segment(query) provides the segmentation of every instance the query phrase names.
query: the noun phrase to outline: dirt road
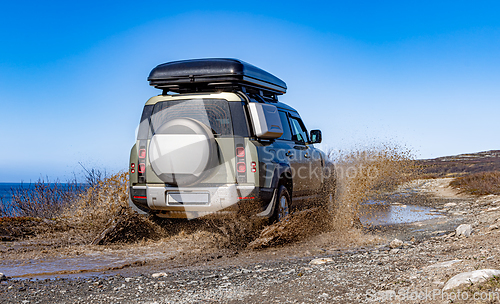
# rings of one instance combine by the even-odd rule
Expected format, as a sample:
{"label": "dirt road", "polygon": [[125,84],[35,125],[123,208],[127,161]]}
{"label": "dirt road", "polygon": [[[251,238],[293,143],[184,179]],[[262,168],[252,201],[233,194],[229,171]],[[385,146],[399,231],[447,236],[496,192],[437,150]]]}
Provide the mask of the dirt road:
{"label": "dirt road", "polygon": [[[0,249],[2,256],[0,271],[13,278],[0,282],[0,303],[200,303],[208,302],[289,303],[367,303],[378,302],[451,303],[441,289],[451,277],[459,273],[480,269],[500,269],[499,225],[500,221],[500,196],[472,197],[460,195],[448,187],[449,179],[418,180],[378,199],[365,209],[364,229],[352,229],[343,233],[325,232],[292,244],[259,250],[216,247],[217,236],[207,231],[179,234],[171,238],[128,245],[94,246],[72,244],[61,235],[59,241],[36,238],[13,242],[1,242]],[[472,234],[468,237],[455,237],[455,229],[461,224],[471,224]],[[426,292],[426,298],[414,298],[415,294]]]}

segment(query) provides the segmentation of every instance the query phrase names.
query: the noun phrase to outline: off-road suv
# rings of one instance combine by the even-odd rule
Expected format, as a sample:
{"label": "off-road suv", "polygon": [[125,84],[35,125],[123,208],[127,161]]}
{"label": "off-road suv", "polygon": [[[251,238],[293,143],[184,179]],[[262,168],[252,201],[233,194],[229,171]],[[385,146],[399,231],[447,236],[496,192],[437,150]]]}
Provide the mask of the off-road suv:
{"label": "off-road suv", "polygon": [[137,212],[154,214],[164,218],[194,218],[214,213],[237,212],[252,210],[256,215],[279,220],[289,214],[291,208],[297,208],[324,198],[322,191],[332,172],[324,153],[311,144],[322,142],[321,130],[312,130],[309,135],[297,111],[291,107],[278,101],[278,95],[285,94],[287,87],[283,81],[267,72],[243,61],[232,59],[198,59],[172,62],[159,65],[152,70],[148,79],[151,85],[162,90],[162,94],[151,98],[146,102],[142,115],[136,142],[131,151],[129,168],[130,178],[130,204]]}

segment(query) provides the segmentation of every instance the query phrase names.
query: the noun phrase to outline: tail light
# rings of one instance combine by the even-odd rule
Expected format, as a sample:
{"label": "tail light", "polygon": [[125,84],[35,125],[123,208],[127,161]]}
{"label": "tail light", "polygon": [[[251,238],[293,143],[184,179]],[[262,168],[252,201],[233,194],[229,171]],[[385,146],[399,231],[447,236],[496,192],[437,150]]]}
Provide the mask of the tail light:
{"label": "tail light", "polygon": [[147,153],[146,148],[146,141],[144,140],[140,140],[139,142],[138,157],[137,169],[138,175],[138,184],[142,184],[146,183],[146,173],[145,175],[146,169],[146,157]]}
{"label": "tail light", "polygon": [[247,151],[245,149],[244,142],[241,138],[240,140],[236,139],[235,140],[235,160],[236,178],[238,183],[246,183],[247,181],[247,176],[246,170],[247,172],[246,163],[246,153]]}
{"label": "tail light", "polygon": [[237,147],[236,150],[236,156],[240,158],[246,157],[245,156],[245,151],[244,147]]}
{"label": "tail light", "polygon": [[130,171],[132,174],[135,173],[135,163],[131,163],[130,167]]}
{"label": "tail light", "polygon": [[245,173],[246,171],[246,166],[244,162],[238,162],[237,165],[237,172],[241,173]]}
{"label": "tail light", "polygon": [[253,161],[251,163],[251,171],[252,173],[256,173],[256,163],[257,162]]}

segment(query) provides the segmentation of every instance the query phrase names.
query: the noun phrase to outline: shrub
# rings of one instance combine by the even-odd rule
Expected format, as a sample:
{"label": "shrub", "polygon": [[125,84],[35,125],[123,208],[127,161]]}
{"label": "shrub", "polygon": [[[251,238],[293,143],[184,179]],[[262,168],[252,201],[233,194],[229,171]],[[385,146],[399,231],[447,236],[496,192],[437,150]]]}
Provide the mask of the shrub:
{"label": "shrub", "polygon": [[484,195],[493,194],[500,195],[500,171],[495,171],[493,172],[481,172],[472,174],[457,178],[450,182],[450,186],[461,190],[461,192],[476,195]]}
{"label": "shrub", "polygon": [[1,201],[0,216],[21,217],[31,217],[52,218],[56,217],[62,213],[65,207],[72,203],[85,188],[76,182],[76,180],[63,183],[56,181],[51,183],[47,178],[47,181],[41,178],[37,182],[26,185],[22,184],[17,188],[11,188],[12,199],[9,201]]}

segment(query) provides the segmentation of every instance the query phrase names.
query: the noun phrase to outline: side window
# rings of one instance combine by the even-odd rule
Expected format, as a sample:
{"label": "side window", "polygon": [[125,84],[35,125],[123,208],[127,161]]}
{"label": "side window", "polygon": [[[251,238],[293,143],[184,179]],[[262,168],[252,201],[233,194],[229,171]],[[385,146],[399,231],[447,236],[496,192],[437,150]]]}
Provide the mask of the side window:
{"label": "side window", "polygon": [[306,129],[300,118],[292,117],[290,117],[290,120],[292,132],[292,140],[296,141],[297,142],[304,143],[308,142],[308,138]]}
{"label": "side window", "polygon": [[279,113],[281,121],[283,128],[283,135],[279,138],[277,139],[286,140],[291,140],[292,138],[291,131],[286,112],[279,111]]}

